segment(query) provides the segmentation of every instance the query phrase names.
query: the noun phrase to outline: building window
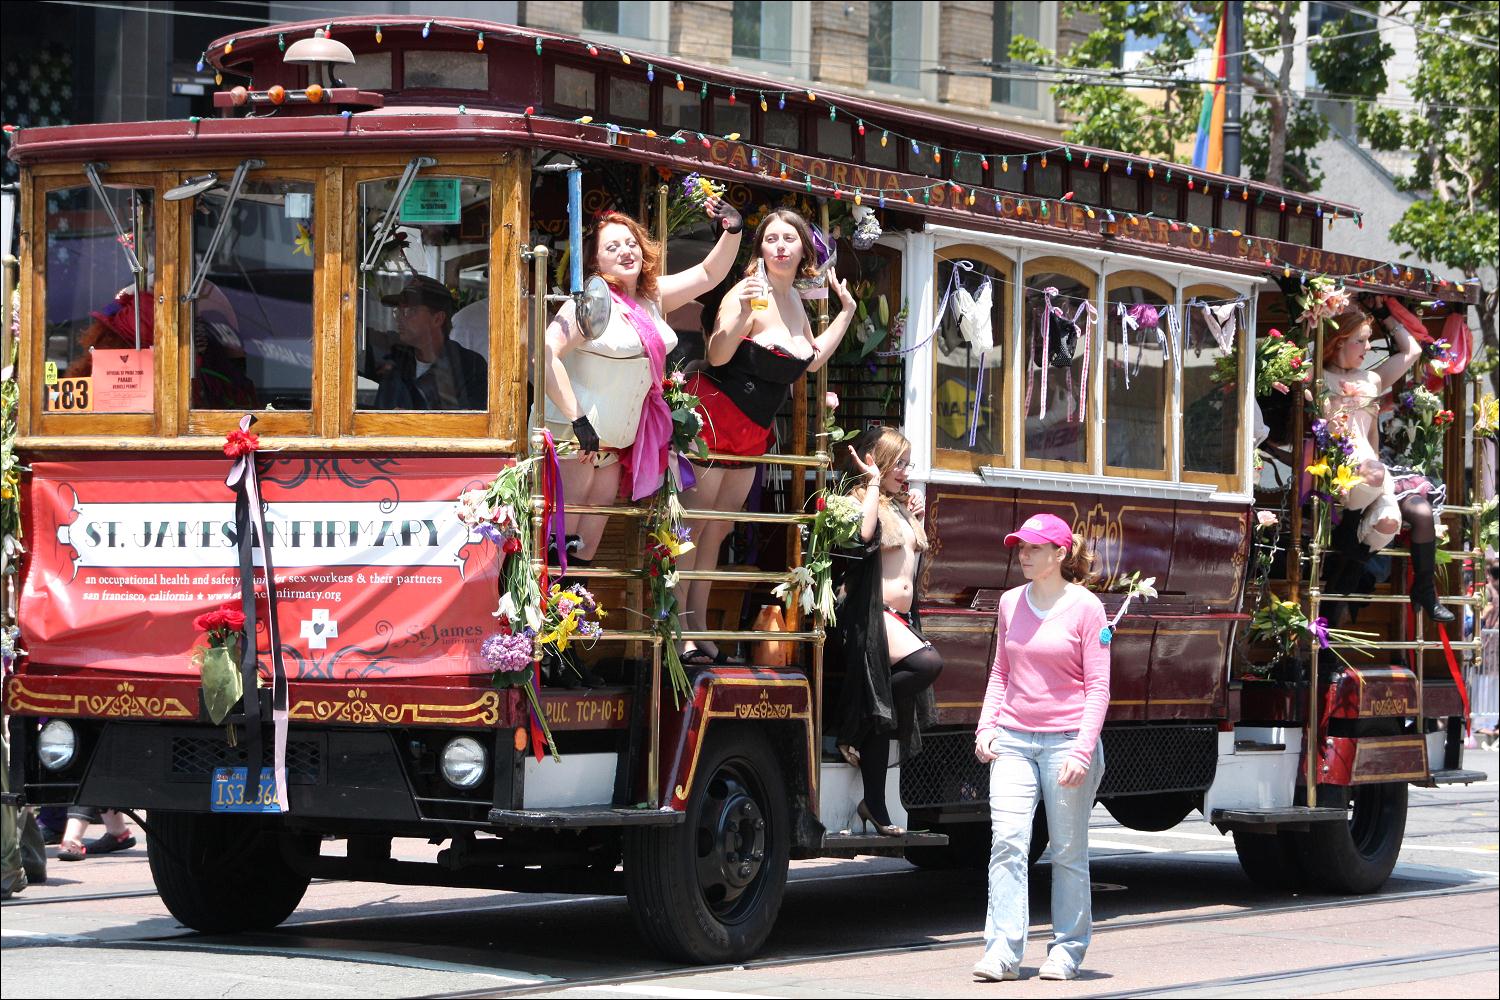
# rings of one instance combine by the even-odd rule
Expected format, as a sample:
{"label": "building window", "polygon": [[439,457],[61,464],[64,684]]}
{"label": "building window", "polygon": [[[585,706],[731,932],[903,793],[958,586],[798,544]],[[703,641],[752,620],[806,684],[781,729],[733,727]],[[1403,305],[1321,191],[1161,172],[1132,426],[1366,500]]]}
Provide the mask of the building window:
{"label": "building window", "polygon": [[912,2],[894,2],[890,0],[873,0],[869,3],[868,52],[868,81],[919,90],[921,83],[921,59],[907,54],[923,52],[923,4]]}
{"label": "building window", "polygon": [[629,37],[646,39],[650,38],[650,3],[594,2],[586,0],[583,4],[583,30],[590,32],[602,32]]}
{"label": "building window", "polygon": [[787,65],[793,63],[792,41],[793,37],[792,18],[793,4],[788,0],[777,2],[744,2],[737,0],[733,5],[732,47],[733,57]]}
{"label": "building window", "polygon": [[1010,47],[1012,39],[1017,37],[1040,38],[1041,4],[1036,2],[996,2],[994,6],[992,26],[992,66],[996,76],[992,79],[991,100],[996,103],[1037,110],[1040,105],[1040,95],[1036,80],[1020,78],[1027,75],[1024,68],[1012,67],[1010,63]]}

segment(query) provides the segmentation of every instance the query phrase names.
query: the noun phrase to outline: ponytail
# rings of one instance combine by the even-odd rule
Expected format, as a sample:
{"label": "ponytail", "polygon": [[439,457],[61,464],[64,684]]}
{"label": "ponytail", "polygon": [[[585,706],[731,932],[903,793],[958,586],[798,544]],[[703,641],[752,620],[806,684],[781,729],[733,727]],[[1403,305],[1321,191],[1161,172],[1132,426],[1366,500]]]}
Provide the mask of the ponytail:
{"label": "ponytail", "polygon": [[1075,532],[1071,546],[1061,565],[1061,574],[1067,582],[1090,586],[1096,582],[1096,575],[1092,569],[1095,555],[1085,543],[1083,536]]}

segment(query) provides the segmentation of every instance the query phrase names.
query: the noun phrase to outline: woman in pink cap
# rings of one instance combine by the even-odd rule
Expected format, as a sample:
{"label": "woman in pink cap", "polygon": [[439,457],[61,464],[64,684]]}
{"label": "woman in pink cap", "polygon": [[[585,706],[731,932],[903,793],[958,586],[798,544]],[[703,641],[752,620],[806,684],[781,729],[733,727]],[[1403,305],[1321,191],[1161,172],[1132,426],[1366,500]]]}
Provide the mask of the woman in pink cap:
{"label": "woman in pink cap", "polygon": [[1005,538],[1006,547],[1020,547],[1017,555],[1028,584],[1008,591],[1000,599],[996,630],[996,650],[976,737],[976,756],[991,765],[990,806],[993,832],[984,955],[973,971],[977,979],[991,981],[1017,980],[1028,928],[1028,858],[1033,818],[1039,797],[1045,804],[1051,847],[1053,937],[1040,979],[1065,980],[1076,978],[1091,937],[1090,877],[1087,839],[1089,818],[1105,767],[1099,737],[1109,700],[1109,649],[1103,633],[1108,621],[1100,600],[1086,588],[1093,556],[1065,520],[1050,514],[1038,514]]}

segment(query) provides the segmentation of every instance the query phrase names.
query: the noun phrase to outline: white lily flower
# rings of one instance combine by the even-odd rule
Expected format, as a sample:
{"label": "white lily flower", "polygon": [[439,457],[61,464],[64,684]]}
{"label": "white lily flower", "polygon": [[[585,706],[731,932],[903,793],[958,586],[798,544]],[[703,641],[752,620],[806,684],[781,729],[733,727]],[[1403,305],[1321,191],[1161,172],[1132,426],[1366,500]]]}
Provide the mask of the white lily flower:
{"label": "white lily flower", "polygon": [[1131,596],[1138,596],[1144,599],[1153,599],[1158,597],[1158,593],[1154,586],[1156,577],[1150,577],[1136,582],[1131,587],[1130,592]]}

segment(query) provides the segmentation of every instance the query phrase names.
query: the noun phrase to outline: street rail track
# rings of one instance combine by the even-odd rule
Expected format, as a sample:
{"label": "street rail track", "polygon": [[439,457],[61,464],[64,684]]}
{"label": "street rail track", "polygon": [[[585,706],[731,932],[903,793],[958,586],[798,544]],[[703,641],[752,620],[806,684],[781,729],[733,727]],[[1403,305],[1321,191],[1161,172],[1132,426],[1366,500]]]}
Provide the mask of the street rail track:
{"label": "street rail track", "polygon": [[1320,966],[1287,970],[1143,989],[1089,995],[1100,1000],[1120,1000],[1124,998],[1190,996],[1232,997],[1258,995],[1258,991],[1235,992],[1237,987],[1260,987],[1302,979],[1359,972],[1432,962],[1456,963],[1463,959],[1500,954],[1500,948],[1492,944],[1470,948],[1435,951],[1410,955],[1391,956]]}

